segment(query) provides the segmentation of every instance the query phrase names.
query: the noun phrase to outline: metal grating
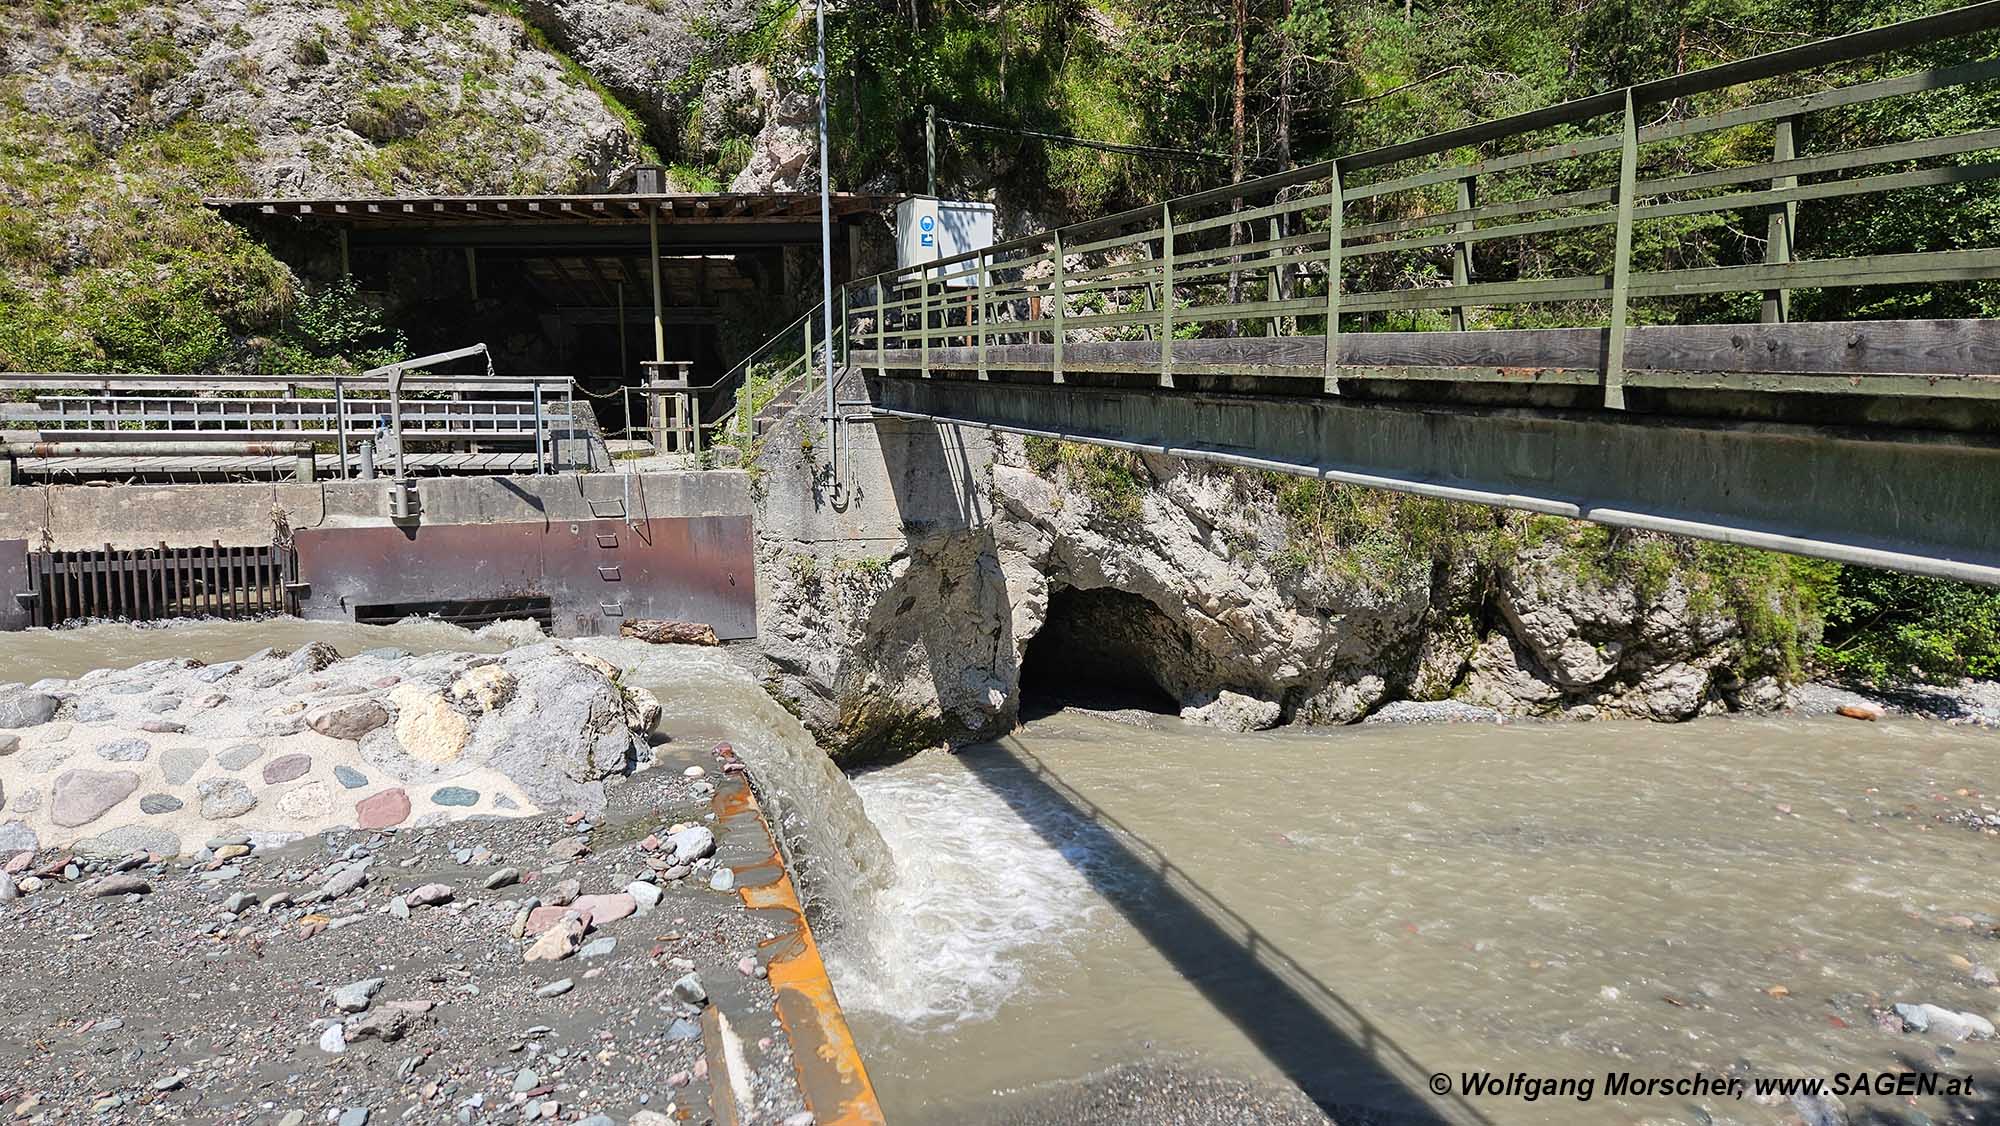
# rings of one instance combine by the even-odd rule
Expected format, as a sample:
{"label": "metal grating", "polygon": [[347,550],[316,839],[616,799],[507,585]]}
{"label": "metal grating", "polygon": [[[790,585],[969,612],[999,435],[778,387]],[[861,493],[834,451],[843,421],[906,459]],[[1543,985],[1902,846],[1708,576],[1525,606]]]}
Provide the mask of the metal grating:
{"label": "metal grating", "polygon": [[88,619],[155,620],[182,617],[253,618],[294,612],[286,586],[294,569],[290,551],[269,546],[224,546],[218,541],[206,546],[103,549],[28,553],[28,565],[34,626],[56,626]]}
{"label": "metal grating", "polygon": [[551,598],[539,596],[522,596],[479,599],[460,599],[357,605],[354,610],[354,619],[358,624],[390,625],[412,617],[433,618],[468,628],[476,628],[499,621],[524,619],[536,621],[545,633],[553,632],[553,612]]}

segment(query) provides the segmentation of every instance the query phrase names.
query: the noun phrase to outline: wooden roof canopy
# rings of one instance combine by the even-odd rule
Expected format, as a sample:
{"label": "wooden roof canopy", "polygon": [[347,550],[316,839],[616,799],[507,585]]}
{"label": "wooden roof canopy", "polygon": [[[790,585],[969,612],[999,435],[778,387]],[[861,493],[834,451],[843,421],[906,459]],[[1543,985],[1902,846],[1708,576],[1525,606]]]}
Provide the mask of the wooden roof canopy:
{"label": "wooden roof canopy", "polygon": [[[203,203],[233,221],[285,216],[303,220],[346,224],[352,228],[523,224],[583,224],[612,226],[647,222],[650,216],[661,222],[740,223],[797,223],[817,218],[821,207],[818,193],[631,194],[527,196],[465,196],[308,199],[272,198],[208,198]],[[903,196],[836,192],[829,201],[833,218],[880,212],[894,206]]]}

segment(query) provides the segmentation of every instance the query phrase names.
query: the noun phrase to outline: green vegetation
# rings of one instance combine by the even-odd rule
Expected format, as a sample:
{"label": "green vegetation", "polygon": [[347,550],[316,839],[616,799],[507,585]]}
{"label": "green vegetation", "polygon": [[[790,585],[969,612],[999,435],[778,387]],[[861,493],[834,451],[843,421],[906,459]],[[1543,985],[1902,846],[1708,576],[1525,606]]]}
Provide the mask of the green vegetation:
{"label": "green vegetation", "polygon": [[1964,676],[2000,678],[2000,591],[1858,567],[1843,568],[1826,605],[1826,641],[1819,651],[1820,662],[1830,670],[1867,684],[1888,685],[1903,681],[1948,681]]}
{"label": "green vegetation", "polygon": [[1062,483],[1084,495],[1091,502],[1093,516],[1111,526],[1130,525],[1141,517],[1144,494],[1151,478],[1137,454],[1117,449],[1031,436],[1025,440],[1030,467],[1039,474]]}

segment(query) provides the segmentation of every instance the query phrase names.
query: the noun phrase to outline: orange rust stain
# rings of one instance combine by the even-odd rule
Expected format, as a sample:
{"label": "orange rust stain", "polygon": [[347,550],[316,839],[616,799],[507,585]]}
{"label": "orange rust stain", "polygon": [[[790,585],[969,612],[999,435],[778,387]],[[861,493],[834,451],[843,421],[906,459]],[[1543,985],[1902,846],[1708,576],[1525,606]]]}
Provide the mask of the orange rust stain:
{"label": "orange rust stain", "polygon": [[814,939],[769,827],[747,784],[719,789],[713,802],[720,821],[748,815],[756,816],[773,850],[767,864],[774,877],[762,885],[738,884],[738,893],[747,909],[784,911],[792,926],[761,945],[770,955],[767,961],[768,979],[779,997],[775,1013],[793,1044],[795,1064],[806,1103],[821,1126],[883,1126],[886,1121]]}

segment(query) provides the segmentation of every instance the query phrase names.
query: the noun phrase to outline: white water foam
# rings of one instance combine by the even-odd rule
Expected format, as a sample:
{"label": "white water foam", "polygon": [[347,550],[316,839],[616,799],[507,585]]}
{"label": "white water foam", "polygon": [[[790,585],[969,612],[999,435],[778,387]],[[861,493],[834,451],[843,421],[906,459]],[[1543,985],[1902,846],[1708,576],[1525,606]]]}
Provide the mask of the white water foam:
{"label": "white water foam", "polygon": [[948,754],[933,751],[901,765],[855,779],[865,808],[895,858],[894,873],[877,895],[866,923],[829,947],[829,969],[845,1006],[881,1013],[922,1030],[936,1030],[994,1017],[1004,1001],[1033,996],[1035,988],[1028,972],[1031,956],[1089,925],[1105,909],[1086,874],[1094,858],[1094,827],[1030,792],[1000,793]]}

